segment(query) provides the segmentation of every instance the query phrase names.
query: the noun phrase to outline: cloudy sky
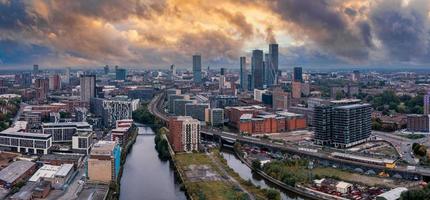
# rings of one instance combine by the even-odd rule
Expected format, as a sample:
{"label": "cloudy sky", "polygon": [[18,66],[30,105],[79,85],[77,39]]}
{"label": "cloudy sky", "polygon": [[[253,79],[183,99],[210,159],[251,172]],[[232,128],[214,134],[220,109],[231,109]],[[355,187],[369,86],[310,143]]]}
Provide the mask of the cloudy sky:
{"label": "cloudy sky", "polygon": [[167,68],[171,63],[181,67],[189,67],[192,62],[191,55],[198,53],[202,55],[204,65],[232,67],[238,67],[239,56],[245,55],[249,57],[252,50],[257,48],[266,51],[270,42],[277,42],[280,47],[280,67],[303,66],[323,67],[328,66],[427,66],[430,59],[430,4],[428,0],[0,0],[0,68],[27,68],[36,63],[43,67],[58,67],[62,66],[81,67],[98,67],[106,64],[133,67],[150,67]]}

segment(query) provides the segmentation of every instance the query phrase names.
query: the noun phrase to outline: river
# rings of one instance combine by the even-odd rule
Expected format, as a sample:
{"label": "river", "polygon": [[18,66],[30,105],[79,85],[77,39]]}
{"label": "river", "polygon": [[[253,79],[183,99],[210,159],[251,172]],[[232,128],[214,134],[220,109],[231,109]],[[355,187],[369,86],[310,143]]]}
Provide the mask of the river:
{"label": "river", "polygon": [[173,168],[170,165],[170,161],[163,161],[158,158],[158,154],[155,149],[154,138],[155,136],[153,131],[148,127],[139,127],[139,134],[137,137],[136,141],[127,157],[124,167],[123,174],[121,179],[120,200],[142,199],[149,200],[185,200],[187,199],[183,191],[180,190],[180,186],[175,177]]}
{"label": "river", "polygon": [[236,172],[245,180],[251,180],[251,181],[254,185],[259,186],[262,188],[271,188],[280,191],[282,200],[303,200],[305,199],[289,191],[284,190],[269,182],[263,179],[257,174],[252,173],[251,169],[243,163],[235,156],[233,152],[226,150],[222,150],[221,152],[222,156],[226,159],[229,166],[231,168]]}

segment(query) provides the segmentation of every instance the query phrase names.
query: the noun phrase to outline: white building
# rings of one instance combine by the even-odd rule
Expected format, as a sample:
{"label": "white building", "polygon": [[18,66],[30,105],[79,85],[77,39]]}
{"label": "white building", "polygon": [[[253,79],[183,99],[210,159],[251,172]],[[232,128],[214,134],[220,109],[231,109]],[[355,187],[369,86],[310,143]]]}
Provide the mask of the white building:
{"label": "white building", "polygon": [[72,136],[72,149],[75,150],[82,152],[83,152],[86,154],[88,154],[91,148],[92,144],[92,140],[93,132],[78,132]]}
{"label": "white building", "polygon": [[9,148],[14,151],[25,153],[36,154],[47,154],[52,145],[52,136],[48,134],[42,134],[22,132],[0,132],[0,147],[5,147]]}
{"label": "white building", "polygon": [[52,135],[52,141],[55,142],[71,142],[72,140],[73,135],[78,132],[91,132],[92,130],[92,126],[86,122],[61,122],[59,123],[43,123],[42,126],[42,131],[44,134],[48,134]]}

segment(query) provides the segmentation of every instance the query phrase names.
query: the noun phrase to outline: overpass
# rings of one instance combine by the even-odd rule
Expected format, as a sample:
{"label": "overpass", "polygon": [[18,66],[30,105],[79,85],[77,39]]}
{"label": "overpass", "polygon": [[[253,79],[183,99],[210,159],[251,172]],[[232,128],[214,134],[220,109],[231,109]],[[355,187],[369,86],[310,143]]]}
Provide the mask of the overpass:
{"label": "overpass", "polygon": [[[337,167],[350,170],[368,172],[372,170],[374,174],[378,174],[382,172],[388,173],[391,177],[395,176],[400,178],[412,180],[430,179],[430,169],[417,166],[415,170],[409,170],[403,166],[398,166],[393,169],[386,168],[385,166],[337,158],[327,154],[326,153],[305,151],[301,150],[297,147],[280,144],[265,140],[261,140],[253,137],[243,136],[239,134],[226,132],[202,127],[200,133],[206,137],[212,137],[219,140],[221,142],[231,143],[238,142],[257,146],[273,150],[285,152],[289,154],[311,159],[324,166]],[[149,104],[148,107],[149,112],[161,120],[167,125],[169,118],[163,110],[162,106],[165,96],[165,92],[162,92],[155,96]]]}

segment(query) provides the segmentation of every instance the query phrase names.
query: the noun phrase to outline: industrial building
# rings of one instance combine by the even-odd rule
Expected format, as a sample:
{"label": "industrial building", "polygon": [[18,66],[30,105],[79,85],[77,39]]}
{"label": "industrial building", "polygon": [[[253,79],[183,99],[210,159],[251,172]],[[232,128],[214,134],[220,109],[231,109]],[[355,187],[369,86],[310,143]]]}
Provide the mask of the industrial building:
{"label": "industrial building", "polygon": [[28,161],[23,160],[19,160],[12,163],[8,166],[2,170],[0,172],[0,183],[3,187],[7,188],[11,188],[12,187],[17,183],[26,179],[32,175],[36,170],[36,163]]}

